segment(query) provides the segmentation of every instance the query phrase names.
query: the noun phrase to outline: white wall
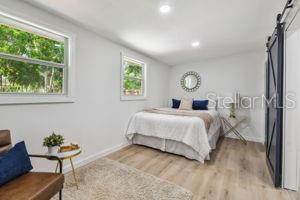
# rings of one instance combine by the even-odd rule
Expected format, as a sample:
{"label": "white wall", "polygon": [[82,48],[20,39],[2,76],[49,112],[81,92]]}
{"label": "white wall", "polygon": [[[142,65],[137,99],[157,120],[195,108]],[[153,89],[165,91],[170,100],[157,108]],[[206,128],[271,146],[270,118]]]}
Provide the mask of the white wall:
{"label": "white wall", "polygon": [[292,94],[293,98],[292,99],[296,101],[296,107],[291,109],[286,109],[284,113],[285,117],[284,120],[285,120],[283,145],[283,183],[284,187],[290,189],[295,190],[299,190],[300,184],[300,138],[299,131],[300,133],[299,122],[300,116],[299,97],[300,91],[299,87],[300,85],[300,81],[299,77],[300,71],[299,67],[300,63],[300,16],[298,13],[293,22],[289,28],[286,35],[286,60],[285,83],[285,88],[286,94]]}
{"label": "white wall", "polygon": [[[201,63],[174,67],[171,71],[170,84],[170,98],[180,98],[186,96],[194,98],[205,98],[207,93],[214,92],[222,96],[227,96],[236,91],[240,92],[241,96],[260,96],[264,94],[265,78],[265,51],[256,51],[254,52],[248,52],[221,58],[208,60]],[[260,108],[248,110],[244,110],[242,114],[247,115],[249,119],[247,123],[243,124],[240,128],[244,136],[249,140],[264,142],[264,111],[260,106]],[[199,73],[202,79],[201,87],[195,93],[187,93],[181,88],[180,83],[181,76],[187,71],[195,71]]]}
{"label": "white wall", "polygon": [[[27,20],[43,25],[48,26],[53,29],[58,28],[76,34],[76,89],[75,91],[76,99],[75,103],[67,104],[14,105],[8,106],[0,106],[0,129],[11,129],[14,143],[25,139],[29,152],[35,153],[43,153],[47,150],[42,147],[42,139],[53,131],[62,134],[69,141],[74,141],[79,142],[83,149],[83,152],[76,161],[90,160],[100,153],[123,144],[125,140],[124,136],[130,116],[138,110],[146,106],[160,106],[167,103],[169,84],[169,77],[170,67],[149,58],[136,53],[102,38],[95,34],[70,23],[46,12],[21,2],[13,0],[0,0],[0,9],[8,11],[17,14]],[[148,69],[147,76],[148,74],[148,99],[145,101],[120,101],[120,53],[121,51],[135,55],[135,58],[146,62]],[[53,169],[54,165],[48,165],[34,162],[38,168],[48,169]]]}

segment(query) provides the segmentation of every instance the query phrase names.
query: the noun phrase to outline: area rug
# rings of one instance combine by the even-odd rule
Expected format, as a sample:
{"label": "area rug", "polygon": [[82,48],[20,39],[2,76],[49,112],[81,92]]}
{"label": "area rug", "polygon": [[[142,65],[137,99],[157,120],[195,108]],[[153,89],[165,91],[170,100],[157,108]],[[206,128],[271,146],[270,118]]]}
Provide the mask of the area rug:
{"label": "area rug", "polygon": [[189,191],[177,185],[156,177],[115,161],[105,158],[103,158],[83,167],[77,169],[76,173],[79,184],[79,189],[77,191],[72,174],[68,173],[66,176],[66,181],[63,193],[63,199],[66,200],[136,200],[192,200],[192,193]]}

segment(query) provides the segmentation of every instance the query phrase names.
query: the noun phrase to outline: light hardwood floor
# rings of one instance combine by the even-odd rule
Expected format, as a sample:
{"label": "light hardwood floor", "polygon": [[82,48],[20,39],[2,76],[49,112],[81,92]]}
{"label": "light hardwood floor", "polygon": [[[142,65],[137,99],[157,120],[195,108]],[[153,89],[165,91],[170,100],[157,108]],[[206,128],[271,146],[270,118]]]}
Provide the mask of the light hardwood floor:
{"label": "light hardwood floor", "polygon": [[290,200],[287,190],[276,189],[272,186],[272,182],[265,163],[265,155],[264,148],[262,144],[250,142],[246,145],[238,140],[226,138],[219,141],[217,149],[211,155],[211,160],[202,164],[196,161],[190,160],[183,157],[167,153],[141,146],[131,145],[112,154],[107,157],[138,169],[145,172],[179,185],[193,192],[194,196],[193,200],[267,200]]}

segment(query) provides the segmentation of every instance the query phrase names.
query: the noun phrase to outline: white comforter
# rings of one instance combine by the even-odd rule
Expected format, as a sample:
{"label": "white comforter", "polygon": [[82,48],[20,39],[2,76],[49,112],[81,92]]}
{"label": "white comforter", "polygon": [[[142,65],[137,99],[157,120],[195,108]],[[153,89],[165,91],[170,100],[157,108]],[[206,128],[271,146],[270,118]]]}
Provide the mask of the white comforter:
{"label": "white comforter", "polygon": [[[208,132],[205,127],[204,121],[200,117],[181,116],[160,114],[144,112],[137,112],[132,118],[129,124],[128,131],[127,129],[126,137],[131,140],[134,136],[135,132],[136,133],[146,136],[149,136],[172,140],[183,143],[189,146],[195,150],[200,156],[204,160],[209,154],[211,150],[208,139]],[[206,111],[196,111],[199,112],[208,112],[213,117],[214,121],[212,124],[210,130],[220,125],[219,124],[218,112],[214,110],[210,110]]]}

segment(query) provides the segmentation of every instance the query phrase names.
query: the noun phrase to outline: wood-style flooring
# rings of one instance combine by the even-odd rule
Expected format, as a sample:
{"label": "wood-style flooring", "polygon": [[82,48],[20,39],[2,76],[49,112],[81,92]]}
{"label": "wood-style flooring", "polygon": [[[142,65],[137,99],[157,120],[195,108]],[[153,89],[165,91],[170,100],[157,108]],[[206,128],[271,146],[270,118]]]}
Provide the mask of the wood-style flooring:
{"label": "wood-style flooring", "polygon": [[285,190],[274,188],[265,161],[265,154],[263,145],[259,143],[249,142],[245,146],[240,140],[226,138],[220,140],[216,150],[212,152],[210,161],[207,161],[203,164],[196,161],[190,160],[180,156],[166,153],[146,147],[135,145],[131,145],[111,154],[107,157],[155,176],[169,181],[181,186],[193,192],[194,196],[193,200],[271,200],[289,200],[291,195]]}

